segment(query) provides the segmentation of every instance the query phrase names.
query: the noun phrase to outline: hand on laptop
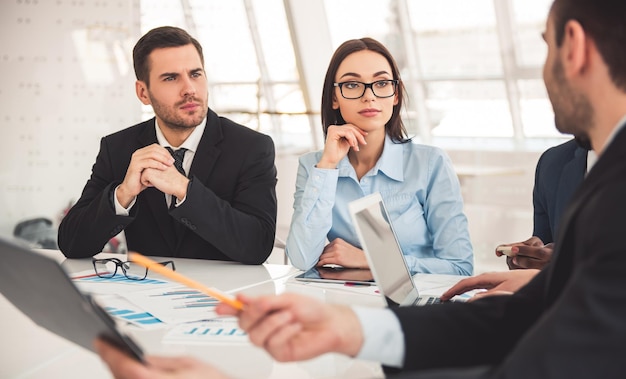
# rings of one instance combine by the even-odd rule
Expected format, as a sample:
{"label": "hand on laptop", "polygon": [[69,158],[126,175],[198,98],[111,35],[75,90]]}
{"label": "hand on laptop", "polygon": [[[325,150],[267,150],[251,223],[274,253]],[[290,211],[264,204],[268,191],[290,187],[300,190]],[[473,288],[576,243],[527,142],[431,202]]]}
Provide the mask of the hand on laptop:
{"label": "hand on laptop", "polygon": [[340,238],[337,238],[325,246],[317,264],[318,267],[331,264],[338,265],[348,268],[369,268],[366,256],[362,250],[352,245]]}
{"label": "hand on laptop", "polygon": [[486,273],[464,279],[460,281],[445,292],[441,297],[441,301],[448,301],[453,297],[464,293],[471,290],[482,289],[486,290],[475,295],[468,301],[472,301],[482,297],[494,295],[510,295],[528,283],[540,270],[531,269],[527,270],[518,270]]}
{"label": "hand on laptop", "polygon": [[297,361],[309,359],[328,352],[335,352],[354,357],[359,351],[363,343],[364,338],[360,323],[355,313],[347,306],[322,303],[312,298],[290,293],[286,293],[278,296],[273,295],[254,298],[250,298],[241,294],[237,296],[238,300],[244,303],[244,310],[240,311],[224,303],[220,303],[216,308],[216,312],[221,315],[236,315],[239,319],[239,326],[248,333],[252,343],[267,350],[277,361]]}
{"label": "hand on laptop", "polygon": [[228,377],[216,369],[209,365],[196,359],[187,357],[146,357],[147,364],[145,365],[130,357],[124,353],[101,339],[99,339],[94,343],[96,350],[102,359],[107,365],[116,379],[185,379],[200,378],[227,379]]}

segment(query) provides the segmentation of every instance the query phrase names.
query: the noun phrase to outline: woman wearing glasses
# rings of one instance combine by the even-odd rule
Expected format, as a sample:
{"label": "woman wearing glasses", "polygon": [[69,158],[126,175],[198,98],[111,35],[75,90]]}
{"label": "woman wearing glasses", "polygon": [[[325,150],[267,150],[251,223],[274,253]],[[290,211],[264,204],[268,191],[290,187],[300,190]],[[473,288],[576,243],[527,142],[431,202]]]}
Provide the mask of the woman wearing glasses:
{"label": "woman wearing glasses", "polygon": [[458,180],[450,161],[443,151],[435,147],[415,144],[409,139],[400,116],[403,100],[404,89],[395,60],[384,46],[370,37],[345,41],[335,52],[328,67],[322,93],[322,127],[326,140],[324,150],[306,154],[300,158],[294,198],[294,212],[286,245],[286,252],[295,267],[306,271],[313,266],[336,265],[353,268],[367,268],[368,264],[353,227],[348,209],[349,202],[375,192],[381,193],[411,272],[466,275],[473,274],[473,255]]}

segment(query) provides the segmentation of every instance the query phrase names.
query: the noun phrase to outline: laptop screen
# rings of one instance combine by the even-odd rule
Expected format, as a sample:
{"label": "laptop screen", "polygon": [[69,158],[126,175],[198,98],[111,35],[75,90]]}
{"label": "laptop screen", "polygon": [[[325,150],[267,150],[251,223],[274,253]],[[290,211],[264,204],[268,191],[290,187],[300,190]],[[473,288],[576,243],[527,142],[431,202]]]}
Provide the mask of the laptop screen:
{"label": "laptop screen", "polygon": [[394,303],[402,305],[410,298],[415,299],[418,295],[398,242],[382,199],[379,193],[375,193],[349,203],[349,205],[355,227],[363,248],[368,258],[369,264],[380,291]]}

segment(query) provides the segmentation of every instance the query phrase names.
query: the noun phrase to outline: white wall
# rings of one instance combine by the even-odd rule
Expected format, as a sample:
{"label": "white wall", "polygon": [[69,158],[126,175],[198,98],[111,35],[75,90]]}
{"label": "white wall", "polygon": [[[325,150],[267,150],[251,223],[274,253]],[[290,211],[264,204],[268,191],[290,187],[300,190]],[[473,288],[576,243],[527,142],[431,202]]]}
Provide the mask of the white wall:
{"label": "white wall", "polygon": [[138,36],[137,8],[134,1],[38,0],[2,1],[0,8],[0,150],[5,158],[0,161],[0,234],[10,234],[18,221],[29,218],[43,216],[56,220],[61,211],[71,202],[77,199],[88,177],[98,149],[100,137],[140,121],[140,104],[134,93],[134,77],[131,61],[131,49]]}

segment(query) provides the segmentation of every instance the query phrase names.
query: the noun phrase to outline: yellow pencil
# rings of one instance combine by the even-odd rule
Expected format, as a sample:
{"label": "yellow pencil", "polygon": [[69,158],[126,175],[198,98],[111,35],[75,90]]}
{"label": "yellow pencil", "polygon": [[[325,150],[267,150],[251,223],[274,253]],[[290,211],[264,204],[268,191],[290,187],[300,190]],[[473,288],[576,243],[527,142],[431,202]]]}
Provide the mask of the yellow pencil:
{"label": "yellow pencil", "polygon": [[166,267],[146,257],[139,253],[133,252],[128,252],[128,260],[134,263],[136,263],[160,274],[187,286],[198,290],[223,302],[239,310],[243,310],[243,303],[230,296],[215,289],[209,288],[200,283],[193,280]]}

